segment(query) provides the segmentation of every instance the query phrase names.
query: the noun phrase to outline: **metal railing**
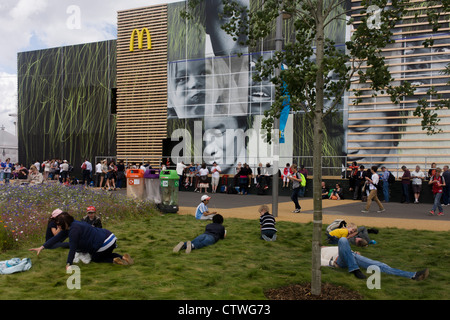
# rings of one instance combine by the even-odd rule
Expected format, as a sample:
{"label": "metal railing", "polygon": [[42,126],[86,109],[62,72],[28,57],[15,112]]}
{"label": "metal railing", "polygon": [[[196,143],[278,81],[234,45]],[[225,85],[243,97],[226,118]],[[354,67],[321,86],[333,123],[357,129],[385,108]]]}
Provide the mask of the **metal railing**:
{"label": "metal railing", "polygon": [[[438,168],[450,163],[450,156],[446,155],[418,155],[414,158],[410,157],[406,160],[400,156],[391,156],[384,161],[378,161],[379,157],[367,157],[356,163],[359,165],[364,165],[365,169],[377,165],[380,169],[383,165],[392,172],[396,177],[403,175],[402,166],[406,166],[411,172],[418,164],[423,172],[428,171],[434,162]],[[202,161],[194,161],[199,159],[180,157],[175,158],[171,157],[148,157],[144,158],[140,161],[130,161],[127,157],[119,159],[115,156],[96,156],[96,162],[103,159],[112,160],[123,160],[126,167],[135,166],[136,163],[141,164],[152,163],[153,167],[162,168],[164,164],[168,169],[176,169],[176,164],[183,160],[188,167],[191,163],[201,165],[204,159],[201,158]],[[348,168],[353,162],[352,157],[344,156],[323,156],[321,165],[322,167],[322,176],[326,176],[347,178],[350,171]],[[313,156],[300,156],[282,157],[279,157],[279,168],[281,172],[288,162],[291,165],[295,163],[299,166],[303,165],[308,172],[308,176],[312,176],[313,170]],[[257,157],[246,157],[245,160],[255,175],[260,162],[261,163],[265,173],[271,175],[272,159],[268,157],[263,158]],[[231,164],[224,164],[219,159],[215,159],[222,170],[222,174],[235,174],[238,162]],[[206,164],[209,169],[212,165],[212,161],[209,157]],[[170,160],[168,166],[166,159]],[[245,162],[240,161],[241,165]]]}

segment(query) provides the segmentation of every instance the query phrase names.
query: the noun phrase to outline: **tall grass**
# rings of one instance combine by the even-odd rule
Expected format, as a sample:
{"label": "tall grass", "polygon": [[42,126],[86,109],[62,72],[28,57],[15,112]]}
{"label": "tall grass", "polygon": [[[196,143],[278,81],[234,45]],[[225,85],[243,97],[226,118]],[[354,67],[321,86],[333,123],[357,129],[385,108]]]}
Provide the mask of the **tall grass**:
{"label": "tall grass", "polygon": [[46,229],[48,220],[52,211],[57,208],[68,212],[78,219],[86,215],[86,207],[95,206],[99,216],[107,226],[112,221],[130,218],[137,215],[153,213],[153,205],[149,203],[131,200],[124,195],[103,192],[85,188],[81,185],[65,186],[57,184],[49,184],[37,186],[26,186],[0,185],[0,219],[1,223],[0,240],[0,251],[19,247],[41,239]]}

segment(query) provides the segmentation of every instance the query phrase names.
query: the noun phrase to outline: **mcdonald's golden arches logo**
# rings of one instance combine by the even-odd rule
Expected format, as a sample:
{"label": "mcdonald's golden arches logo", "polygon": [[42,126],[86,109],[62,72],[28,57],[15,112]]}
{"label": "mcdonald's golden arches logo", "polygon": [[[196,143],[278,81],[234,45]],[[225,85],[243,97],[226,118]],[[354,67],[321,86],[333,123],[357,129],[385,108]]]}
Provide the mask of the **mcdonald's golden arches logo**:
{"label": "mcdonald's golden arches logo", "polygon": [[138,37],[138,49],[141,50],[144,48],[144,35],[148,36],[147,37],[147,46],[148,50],[151,50],[152,48],[151,36],[149,31],[148,28],[145,28],[140,31],[137,29],[132,30],[130,45],[130,51],[133,52],[135,51],[135,40],[136,34]]}

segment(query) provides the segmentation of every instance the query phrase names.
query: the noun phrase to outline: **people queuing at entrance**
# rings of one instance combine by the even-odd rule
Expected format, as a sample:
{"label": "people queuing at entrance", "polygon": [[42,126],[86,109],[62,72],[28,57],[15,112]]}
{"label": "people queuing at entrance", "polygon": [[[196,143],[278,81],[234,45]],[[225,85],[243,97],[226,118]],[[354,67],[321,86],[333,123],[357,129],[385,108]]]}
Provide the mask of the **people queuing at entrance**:
{"label": "people queuing at entrance", "polygon": [[[375,185],[370,183],[373,177],[372,166],[367,169],[353,161],[347,170],[349,199],[367,201],[372,191],[371,200],[378,198],[381,203],[390,202],[394,194],[392,188],[394,182],[400,182],[401,189],[395,188],[396,198],[400,195],[402,203],[421,203],[424,193],[429,189],[432,193],[435,205],[428,214],[444,214],[441,208],[450,205],[450,171],[448,165],[444,165],[441,170],[434,162],[428,170],[423,170],[419,165],[413,166],[414,170],[410,170],[406,165],[401,166],[401,171],[387,169],[386,166],[377,167],[378,180]],[[80,180],[74,175],[74,167],[66,160],[55,158],[42,161],[35,161],[29,168],[20,163],[12,163],[10,159],[0,160],[0,184],[18,183],[23,184],[41,184],[49,181],[58,182],[65,185],[74,184],[82,184],[88,187],[96,187],[112,191],[125,187],[126,170],[136,168],[145,170],[149,167],[150,163],[126,163],[122,160],[118,161],[103,159],[93,165],[87,158],[82,162]],[[260,162],[254,169],[247,163],[238,163],[234,169],[234,175],[215,162],[210,165],[191,162],[177,167],[180,178],[180,190],[191,190],[203,193],[228,193],[245,195],[249,193],[264,194],[270,194],[272,181],[272,169],[269,162],[265,166]],[[304,165],[291,164],[287,163],[285,167],[279,169],[278,176],[281,186],[281,190],[286,189],[293,190],[297,182],[293,178],[293,167],[306,178],[308,173]],[[344,199],[345,184],[335,182],[332,187],[328,188],[323,180],[322,185],[322,199],[339,200]],[[301,186],[295,196],[304,197],[308,186]],[[172,169],[171,162],[161,162],[165,168]],[[384,212],[381,206],[379,211]],[[435,172],[440,172],[438,177]]]}

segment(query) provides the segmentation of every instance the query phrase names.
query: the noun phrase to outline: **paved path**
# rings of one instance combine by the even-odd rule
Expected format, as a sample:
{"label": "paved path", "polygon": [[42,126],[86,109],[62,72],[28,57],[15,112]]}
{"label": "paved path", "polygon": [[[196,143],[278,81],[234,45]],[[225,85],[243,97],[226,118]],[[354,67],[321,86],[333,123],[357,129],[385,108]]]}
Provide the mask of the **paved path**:
{"label": "paved path", "polygon": [[[383,203],[386,209],[385,213],[377,213],[378,207],[376,203],[372,203],[369,213],[360,213],[365,203],[353,200],[328,200],[323,200],[323,223],[328,224],[337,218],[342,218],[349,222],[372,227],[391,227],[395,228],[440,231],[450,231],[450,207],[444,207],[445,216],[431,216],[427,214],[431,208],[432,204],[419,204]],[[214,194],[208,193],[212,197],[208,207],[213,211],[217,211],[225,217],[232,217],[259,220],[258,207],[262,204],[272,205],[272,196],[248,195],[231,195],[218,193]],[[277,221],[287,221],[303,223],[313,222],[313,198],[298,198],[303,212],[296,214],[291,212],[294,208],[293,204],[289,197],[280,196],[279,201]],[[189,214],[194,215],[195,209],[200,202],[201,193],[185,192],[179,192],[179,214]]]}

